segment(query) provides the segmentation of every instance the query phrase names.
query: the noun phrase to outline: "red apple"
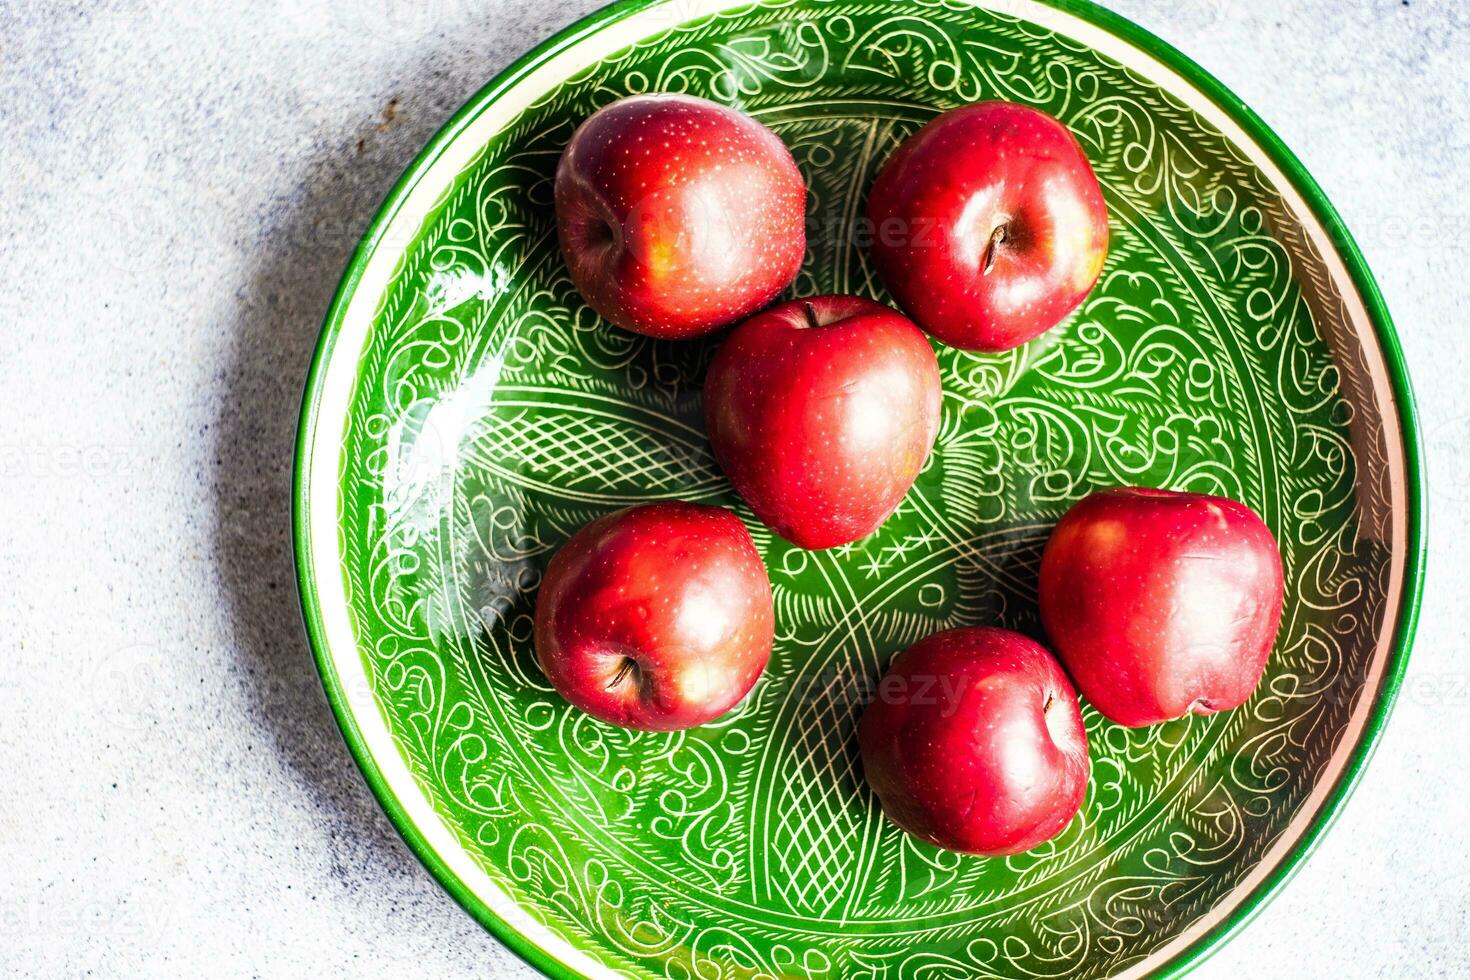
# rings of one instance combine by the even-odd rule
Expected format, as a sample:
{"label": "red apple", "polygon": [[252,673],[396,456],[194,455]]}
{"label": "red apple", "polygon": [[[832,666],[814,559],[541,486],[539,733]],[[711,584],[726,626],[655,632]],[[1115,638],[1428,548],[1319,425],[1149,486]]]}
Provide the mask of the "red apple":
{"label": "red apple", "polygon": [[554,191],[559,241],[574,284],[596,312],[626,329],[658,338],[692,338],[740,320],[772,301],[795,277],[805,252],[805,185],[790,152],[771,130],[738,111],[690,95],[658,94],[627,97],[602,108],[579,126],[558,163]]}
{"label": "red apple", "polygon": [[891,821],[932,845],[971,854],[1002,856],[1024,852],[1059,834],[1071,821],[1084,801],[1090,769],[1086,735],[1076,695],[1064,672],[1047,651],[1023,635],[997,628],[954,629],[927,637],[895,658],[859,724],[859,741],[866,777]]}
{"label": "red apple", "polygon": [[767,664],[773,641],[774,610],[769,576],[741,519],[723,508],[676,502],[641,505],[594,520],[572,536],[550,561],[537,598],[533,637],[539,662],[554,687],[573,704],[599,719],[628,728],[657,731],[688,729],[719,717],[745,697]]}
{"label": "red apple", "polygon": [[1061,122],[1041,111],[1013,103],[987,101],[952,110],[935,118],[906,141],[883,167],[871,191],[868,207],[874,238],[872,253],[880,276],[901,307],[938,341],[967,350],[1000,351],[1014,348],[1052,328],[1079,305],[1097,282],[1106,256],[1108,240],[1107,214],[1101,188],[1079,143]]}
{"label": "red apple", "polygon": [[784,538],[806,549],[825,549],[853,541],[872,533],[894,510],[917,477],[934,443],[940,418],[941,385],[936,358],[926,338],[909,320],[890,308],[857,296],[821,296],[779,305],[748,320],[732,332],[711,363],[705,387],[706,423],[715,455],[728,477],[759,518]]}
{"label": "red apple", "polygon": [[1039,588],[1040,614],[1055,649],[1084,696],[1109,720],[1135,728],[1191,714],[1206,715],[1241,706],[1258,686],[1275,640],[1283,608],[1283,570],[1277,543],[1264,522],[1250,508],[1224,497],[1127,487],[1095,493],[1072,507],[1053,531],[1042,558]]}

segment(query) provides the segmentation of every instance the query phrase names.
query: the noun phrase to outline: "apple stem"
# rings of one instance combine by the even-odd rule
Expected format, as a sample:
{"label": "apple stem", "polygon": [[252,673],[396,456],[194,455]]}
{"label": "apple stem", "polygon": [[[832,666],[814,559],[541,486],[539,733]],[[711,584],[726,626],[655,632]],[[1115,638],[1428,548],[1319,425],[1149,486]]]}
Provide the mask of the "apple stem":
{"label": "apple stem", "polygon": [[993,231],[986,248],[983,264],[982,275],[989,275],[993,268],[997,259],[999,246],[1005,242],[1007,237],[1006,225],[998,225]]}
{"label": "apple stem", "polygon": [[818,316],[813,305],[809,302],[803,304],[809,328],[817,328],[821,326]]}
{"label": "apple stem", "polygon": [[637,680],[636,673],[638,668],[636,661],[631,658],[625,657],[617,672],[612,679],[606,686],[606,690],[610,690],[618,686],[627,676],[632,671],[635,675],[635,681]]}

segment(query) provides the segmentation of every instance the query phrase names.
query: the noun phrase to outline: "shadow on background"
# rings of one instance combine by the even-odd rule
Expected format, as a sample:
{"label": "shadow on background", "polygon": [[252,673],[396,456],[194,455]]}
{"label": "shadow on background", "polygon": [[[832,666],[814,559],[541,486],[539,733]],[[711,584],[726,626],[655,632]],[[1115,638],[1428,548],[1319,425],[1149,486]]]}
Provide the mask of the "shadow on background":
{"label": "shadow on background", "polygon": [[239,299],[235,345],[217,425],[215,530],[225,600],[248,683],[278,755],[306,784],[316,802],[398,874],[411,870],[413,859],[397,839],[351,759],[326,702],[302,624],[295,580],[291,530],[291,479],[295,437],[305,375],[324,316],[355,243],[395,180],[442,120],[413,117],[397,100],[388,102],[360,134],[310,160],[296,196],[272,202],[256,267],[251,270]]}
{"label": "shadow on background", "polygon": [[[264,728],[273,734],[273,750],[326,817],[323,834],[331,839],[331,872],[343,882],[423,874],[381,810],[352,760],[326,701],[303,627],[295,580],[291,527],[293,454],[304,379],[325,314],[351,253],[388,191],[426,142],[474,91],[531,44],[520,31],[512,31],[469,60],[445,31],[430,43],[438,48],[414,54],[423,63],[384,79],[411,78],[411,89],[373,105],[363,104],[361,124],[343,126],[333,140],[320,141],[303,156],[294,190],[262,206],[256,261],[246,270],[236,306],[234,350],[226,376],[215,381],[223,399],[216,423],[213,471],[217,491],[213,519],[223,603],[228,611],[245,681]],[[282,146],[291,147],[293,134],[285,131]]]}

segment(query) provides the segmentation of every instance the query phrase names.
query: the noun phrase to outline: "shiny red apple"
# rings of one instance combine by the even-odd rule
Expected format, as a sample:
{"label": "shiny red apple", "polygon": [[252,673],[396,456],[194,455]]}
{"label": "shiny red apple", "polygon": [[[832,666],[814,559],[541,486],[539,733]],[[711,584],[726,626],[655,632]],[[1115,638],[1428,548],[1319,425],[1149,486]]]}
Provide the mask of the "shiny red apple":
{"label": "shiny red apple", "polygon": [[1095,493],[1072,507],[1055,528],[1042,556],[1039,588],[1040,612],[1054,648],[1084,696],[1106,717],[1128,727],[1144,726],[1191,714],[1208,715],[1243,705],[1259,684],[1275,640],[1283,608],[1283,568],[1277,544],[1266,524],[1249,508],[1225,497],[1126,487]]}
{"label": "shiny red apple", "polygon": [[705,387],[706,425],[717,461],[760,520],[789,541],[807,549],[826,549],[869,535],[893,512],[919,473],[933,445],[940,418],[941,385],[936,358],[925,336],[906,318],[889,307],[855,296],[821,296],[782,304],[756,315],[733,330],[711,363]]}
{"label": "shiny red apple", "polygon": [[1084,801],[1090,769],[1086,735],[1075,692],[1061,668],[1047,651],[1025,636],[999,628],[967,628],[934,634],[901,653],[890,666],[858,726],[864,773],[889,818],[901,828],[934,845],[969,854],[1001,856],[1024,852],[1058,835],[1071,821]]}
{"label": "shiny red apple", "polygon": [[608,320],[634,332],[670,339],[694,337],[735,322],[770,303],[794,278],[805,254],[805,185],[789,150],[773,132],[745,114],[703,99],[675,94],[629,96],[600,109],[577,128],[557,165],[554,192],[559,241],[574,284],[591,307]]}
{"label": "shiny red apple", "polygon": [[737,704],[753,686],[769,660],[773,638],[774,610],[768,575],[748,531],[736,515],[720,507],[674,502],[636,506],[595,520],[573,535],[550,561],[538,593],[533,636],[538,659],[553,686],[571,703],[599,719],[628,728],[663,731],[693,727],[715,719]]}
{"label": "shiny red apple", "polygon": [[1054,327],[1080,304],[1098,280],[1108,249],[1107,213],[1100,185],[1080,145],[1063,123],[1039,110],[1008,102],[984,102],[951,110],[937,117],[904,142],[883,167],[871,191],[867,208],[873,235],[872,254],[882,280],[903,309],[924,329],[945,344],[969,350],[1000,351],[1012,349]]}

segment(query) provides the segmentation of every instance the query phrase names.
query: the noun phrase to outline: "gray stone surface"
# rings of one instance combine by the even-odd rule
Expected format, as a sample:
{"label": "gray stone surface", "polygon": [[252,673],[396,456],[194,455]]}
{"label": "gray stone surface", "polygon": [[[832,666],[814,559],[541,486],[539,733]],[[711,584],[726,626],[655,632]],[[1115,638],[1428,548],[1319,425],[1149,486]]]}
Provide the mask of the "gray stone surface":
{"label": "gray stone surface", "polygon": [[[319,321],[355,239],[409,158],[475,89],[525,48],[596,5],[597,0],[180,0],[172,4],[14,0],[0,5],[0,445],[0,548],[11,585],[0,607],[0,955],[7,973],[35,976],[528,976],[530,971],[457,909],[399,841],[350,762],[321,695],[299,622],[289,550],[289,471],[299,392]],[[1357,235],[1396,315],[1418,390],[1431,467],[1434,546],[1423,621],[1405,694],[1373,766],[1335,830],[1278,900],[1197,974],[1203,977],[1470,976],[1470,771],[1463,752],[1470,733],[1470,533],[1470,387],[1465,366],[1470,207],[1464,188],[1470,139],[1470,14],[1459,0],[1115,0],[1113,5],[1190,53],[1260,112],[1308,164]]]}

